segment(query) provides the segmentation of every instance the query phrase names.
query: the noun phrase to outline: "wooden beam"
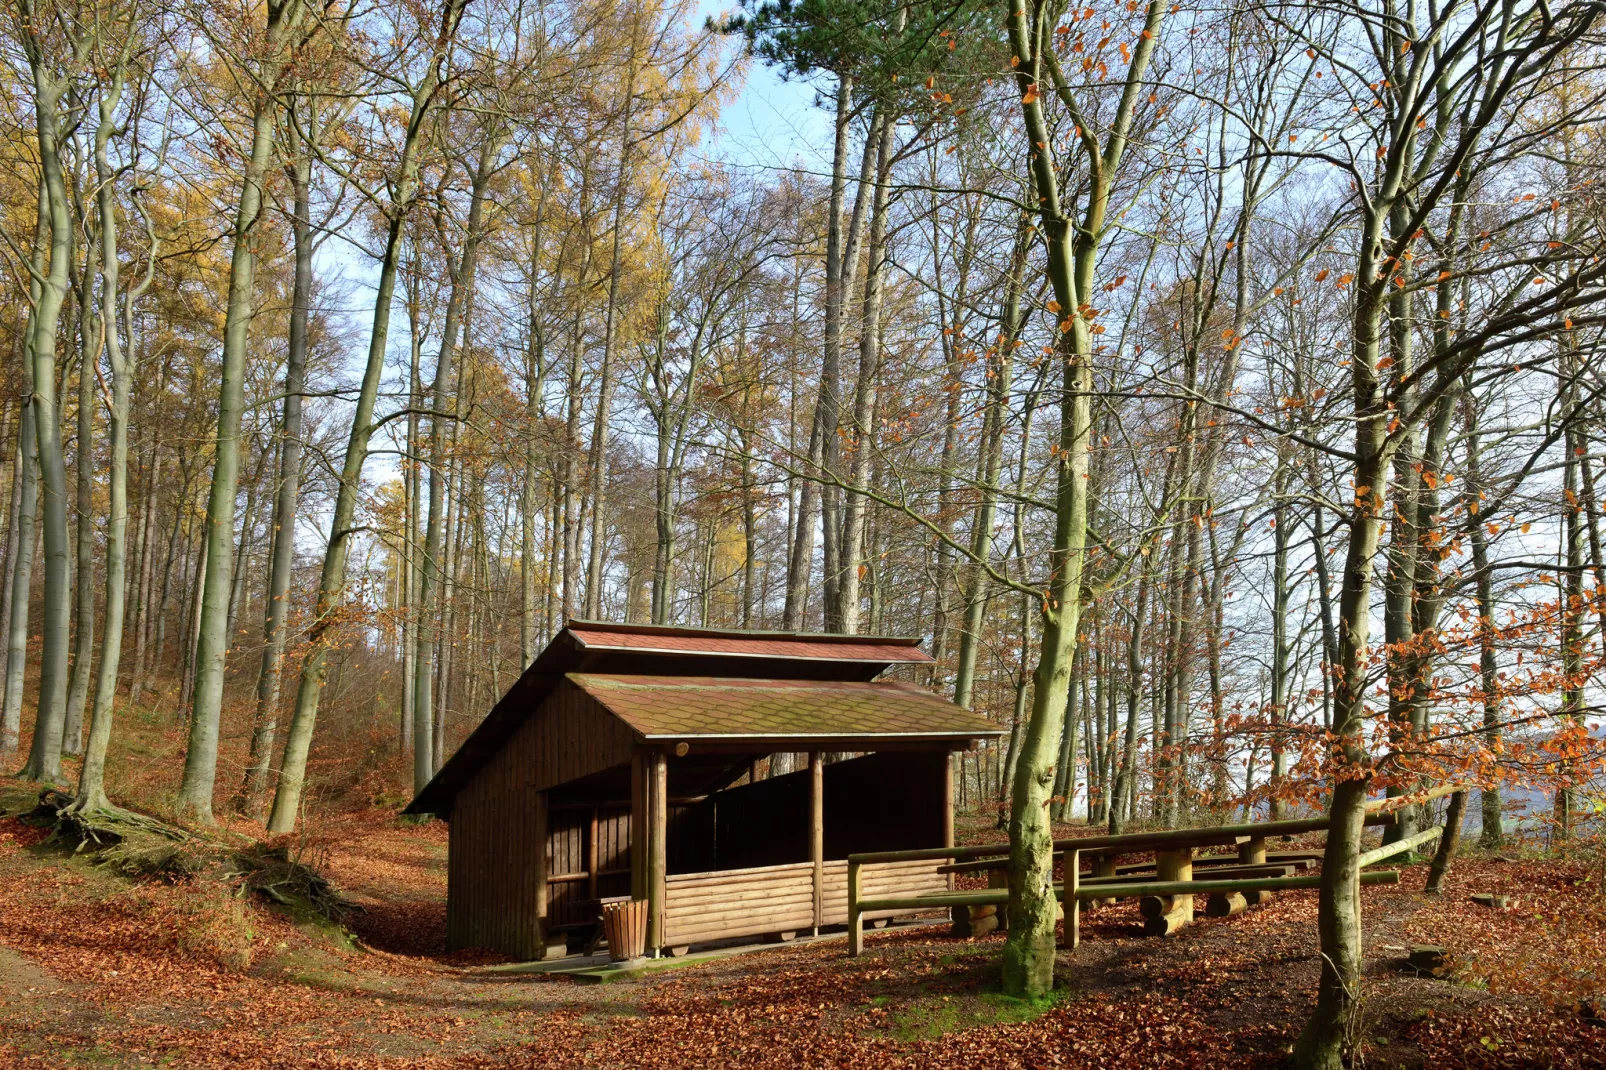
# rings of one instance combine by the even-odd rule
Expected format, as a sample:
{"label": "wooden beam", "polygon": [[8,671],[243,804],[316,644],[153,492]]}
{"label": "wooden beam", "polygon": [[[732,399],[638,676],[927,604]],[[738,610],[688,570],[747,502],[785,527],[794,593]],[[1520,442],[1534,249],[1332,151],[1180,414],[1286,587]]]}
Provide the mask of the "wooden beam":
{"label": "wooden beam", "polygon": [[821,751],[809,751],[809,799],[810,803],[809,836],[811,858],[813,865],[812,883],[813,895],[813,933],[817,936],[823,923],[824,865],[823,784],[823,755]]}
{"label": "wooden beam", "polygon": [[647,753],[638,749],[632,756],[631,768],[630,830],[631,897],[635,899],[647,899],[647,845],[649,840],[647,774]]}
{"label": "wooden beam", "polygon": [[1063,856],[1063,909],[1064,943],[1066,948],[1074,951],[1079,945],[1079,904],[1078,891],[1080,859],[1078,850],[1067,850]]}
{"label": "wooden beam", "polygon": [[647,764],[649,812],[650,818],[646,872],[647,880],[646,898],[648,902],[647,942],[650,953],[656,957],[658,950],[664,943],[667,860],[667,771],[665,757],[662,751],[656,751],[650,755]]}
{"label": "wooden beam", "polygon": [[[1149,896],[1178,896],[1242,891],[1248,888],[1302,889],[1319,887],[1322,879],[1319,875],[1213,881],[1147,882],[1139,884],[1078,888],[1075,893],[1077,900],[1100,898],[1111,891],[1123,898]],[[888,910],[937,910],[952,906],[975,906],[1008,903],[1008,889],[983,889],[902,896],[881,896],[860,899],[856,896],[850,901],[861,912]],[[1398,884],[1399,870],[1381,870],[1361,874],[1361,885]],[[1056,884],[1052,889],[1056,896],[1064,895],[1062,886]]]}
{"label": "wooden beam", "polygon": [[544,958],[546,948],[549,942],[548,889],[549,864],[547,859],[548,839],[548,817],[546,792],[536,790],[532,812],[532,828],[529,833],[534,841],[534,900],[535,928],[538,956]]}
{"label": "wooden beam", "polygon": [[599,827],[599,812],[597,807],[593,807],[590,812],[587,846],[587,863],[586,870],[588,885],[588,898],[595,899],[599,898],[599,880],[600,874],[598,837]]}
{"label": "wooden beam", "polygon": [[1410,852],[1416,847],[1438,837],[1444,831],[1442,827],[1435,826],[1405,839],[1361,854],[1357,860],[1357,867],[1362,868],[1393,857]]}
{"label": "wooden beam", "polygon": [[[1263,865],[1267,862],[1266,841],[1265,836],[1257,836],[1238,846],[1238,860],[1244,865]],[[1272,895],[1271,891],[1253,890],[1243,894],[1246,906],[1260,905],[1268,901]]]}
{"label": "wooden beam", "polygon": [[[942,846],[946,849],[954,848],[955,841],[954,796],[954,756],[950,754],[944,757],[942,780],[939,788],[942,825]],[[949,888],[954,884],[949,877]],[[1004,853],[1008,853],[1008,845],[1006,844]]]}

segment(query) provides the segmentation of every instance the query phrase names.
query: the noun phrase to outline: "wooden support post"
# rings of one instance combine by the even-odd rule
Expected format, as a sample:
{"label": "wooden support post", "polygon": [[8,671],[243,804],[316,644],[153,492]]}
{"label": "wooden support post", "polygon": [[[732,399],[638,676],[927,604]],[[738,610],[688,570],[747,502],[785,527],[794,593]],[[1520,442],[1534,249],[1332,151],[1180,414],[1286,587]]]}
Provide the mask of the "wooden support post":
{"label": "wooden support post", "polygon": [[[1266,863],[1266,841],[1264,837],[1253,837],[1248,841],[1238,846],[1238,856],[1241,863],[1249,865],[1261,865]],[[1269,901],[1275,893],[1268,890],[1258,890],[1244,893],[1246,905],[1251,906],[1260,905]]]}
{"label": "wooden support post", "polygon": [[[940,805],[942,825],[942,841],[940,846],[944,848],[952,848],[955,843],[954,798],[954,785],[953,764],[956,756],[949,752],[943,765],[942,781],[940,785]],[[953,889],[953,877],[950,873],[947,878],[948,888]]]}
{"label": "wooden support post", "polygon": [[813,934],[818,935],[823,922],[824,863],[823,792],[823,753],[817,750],[809,752],[810,788],[810,822],[809,831],[811,858],[813,865],[812,883],[813,893]]}
{"label": "wooden support post", "polygon": [[650,825],[646,867],[647,879],[646,897],[648,904],[647,942],[650,954],[656,958],[663,943],[666,882],[667,830],[667,772],[665,756],[659,751],[650,755],[647,765]]}
{"label": "wooden support post", "polygon": [[592,807],[590,814],[588,838],[586,846],[588,898],[594,900],[599,898],[599,846],[598,842],[599,824],[599,815],[598,808]]}
{"label": "wooden support post", "polygon": [[1074,951],[1079,945],[1079,900],[1077,895],[1079,880],[1079,852],[1075,850],[1067,850],[1063,856],[1063,890],[1064,944],[1067,949]]}
{"label": "wooden support post", "polygon": [[[1112,853],[1103,853],[1094,855],[1092,862],[1092,876],[1114,878],[1117,874],[1116,854]],[[1091,901],[1086,905],[1093,907],[1114,905],[1115,899],[1101,899]]]}
{"label": "wooden support post", "polygon": [[848,952],[850,956],[859,956],[863,951],[863,920],[859,908],[862,886],[862,863],[850,859],[848,863],[847,876],[848,918]]}
{"label": "wooden support post", "polygon": [[645,751],[638,750],[632,755],[631,766],[630,843],[631,898],[636,899],[647,899],[647,847],[650,836],[649,829],[649,793],[647,787],[647,768],[649,757]]}
{"label": "wooden support post", "polygon": [[533,879],[535,958],[545,959],[548,945],[548,860],[547,856],[548,840],[548,814],[546,792],[535,791],[530,834],[534,841],[534,870]]}
{"label": "wooden support post", "polygon": [[[1179,849],[1156,852],[1156,873],[1159,881],[1191,881],[1193,848],[1184,847]],[[1152,922],[1146,926],[1146,932],[1155,935],[1168,935],[1191,922],[1194,907],[1192,894],[1176,895],[1174,910],[1163,918],[1165,931],[1160,933]]]}

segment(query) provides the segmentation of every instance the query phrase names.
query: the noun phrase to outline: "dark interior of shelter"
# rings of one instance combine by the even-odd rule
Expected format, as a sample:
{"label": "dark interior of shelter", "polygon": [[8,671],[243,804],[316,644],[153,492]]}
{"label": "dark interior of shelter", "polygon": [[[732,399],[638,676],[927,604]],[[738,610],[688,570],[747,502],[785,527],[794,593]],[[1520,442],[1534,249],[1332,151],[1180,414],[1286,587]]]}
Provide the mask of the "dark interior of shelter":
{"label": "dark interior of shelter", "polygon": [[[668,762],[667,874],[674,875],[809,862],[810,773],[806,769],[752,782],[752,769],[769,754],[693,754]],[[892,750],[827,762],[823,769],[824,857],[838,861],[856,852],[943,846],[948,754],[926,750]],[[552,793],[549,809],[549,916],[554,927],[590,920],[593,899],[630,894],[630,768],[624,767],[578,781]],[[598,877],[594,892],[588,879],[593,865]]]}

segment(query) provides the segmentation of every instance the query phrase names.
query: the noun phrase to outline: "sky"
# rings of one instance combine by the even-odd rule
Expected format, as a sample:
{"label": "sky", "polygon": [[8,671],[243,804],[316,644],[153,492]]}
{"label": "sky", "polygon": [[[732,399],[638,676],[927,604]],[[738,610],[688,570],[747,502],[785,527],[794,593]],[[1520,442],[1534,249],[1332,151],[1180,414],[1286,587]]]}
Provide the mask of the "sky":
{"label": "sky", "polygon": [[[831,116],[816,104],[817,90],[808,81],[782,79],[777,70],[755,60],[747,65],[739,93],[722,111],[715,135],[706,146],[704,155],[732,165],[770,172],[800,167],[820,174],[828,173],[831,142]],[[704,0],[693,17],[695,25],[700,25],[710,16],[717,17],[729,11],[730,5],[720,0]]]}

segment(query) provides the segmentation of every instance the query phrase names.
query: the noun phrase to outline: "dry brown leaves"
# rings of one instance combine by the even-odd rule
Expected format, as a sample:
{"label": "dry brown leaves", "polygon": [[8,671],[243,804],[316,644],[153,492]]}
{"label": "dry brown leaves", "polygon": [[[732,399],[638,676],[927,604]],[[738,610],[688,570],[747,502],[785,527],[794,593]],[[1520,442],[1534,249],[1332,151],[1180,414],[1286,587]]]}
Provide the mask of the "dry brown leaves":
{"label": "dry brown leaves", "polygon": [[[0,1068],[170,1064],[199,1068],[374,1070],[542,1070],[573,1067],[1004,1068],[1101,1067],[1213,1068],[1279,1065],[1309,1004],[1316,974],[1314,894],[1289,895],[1237,918],[1203,922],[1175,941],[1143,940],[1133,905],[1095,911],[1085,919],[1085,941],[1063,971],[1073,996],[1033,1018],[987,994],[996,987],[997,940],[958,942],[933,929],[872,934],[867,956],[849,961],[838,943],[789,948],[686,967],[648,983],[586,988],[565,980],[464,970],[487,956],[443,954],[446,828],[398,826],[389,813],[371,811],[324,823],[313,833],[328,875],[362,909],[350,922],[363,947],[341,947],[326,933],[200,884],[132,886],[38,846],[45,833],[10,818],[0,823]],[[1419,895],[1419,870],[1399,889],[1367,889],[1368,995],[1379,1062],[1435,1066],[1606,1066],[1606,1032],[1539,998],[1574,992],[1604,954],[1598,892],[1581,870],[1544,864],[1463,863],[1441,901]],[[1409,977],[1387,967],[1388,946],[1415,941],[1447,944],[1462,976],[1488,988]],[[1469,890],[1514,893],[1522,905],[1506,915],[1469,904]]]}

